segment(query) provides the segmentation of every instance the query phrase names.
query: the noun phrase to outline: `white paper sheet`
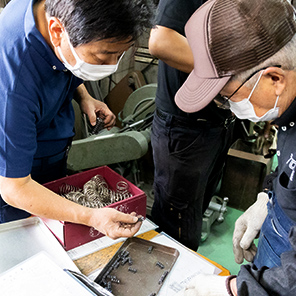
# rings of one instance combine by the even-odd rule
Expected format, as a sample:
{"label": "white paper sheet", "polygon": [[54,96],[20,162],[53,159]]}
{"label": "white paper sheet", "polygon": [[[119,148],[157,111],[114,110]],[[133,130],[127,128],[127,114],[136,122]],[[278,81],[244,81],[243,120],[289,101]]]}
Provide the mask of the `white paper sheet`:
{"label": "white paper sheet", "polygon": [[40,252],[5,272],[1,274],[0,278],[1,296],[13,296],[15,295],[28,296],[89,296],[94,294],[88,290],[56,264],[45,252]]}
{"label": "white paper sheet", "polygon": [[185,288],[189,281],[195,276],[200,273],[214,274],[218,274],[222,271],[220,269],[191,250],[187,248],[170,237],[164,233],[161,234],[150,240],[176,249],[181,253],[178,258],[172,269],[168,275],[161,289],[158,294],[158,296],[171,296],[176,295],[180,291]]}

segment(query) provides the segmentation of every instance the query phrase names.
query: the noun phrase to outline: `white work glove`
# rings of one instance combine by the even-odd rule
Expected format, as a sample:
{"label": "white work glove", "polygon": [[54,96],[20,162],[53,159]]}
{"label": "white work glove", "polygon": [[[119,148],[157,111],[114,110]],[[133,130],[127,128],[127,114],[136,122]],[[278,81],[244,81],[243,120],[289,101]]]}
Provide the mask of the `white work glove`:
{"label": "white work glove", "polygon": [[211,274],[199,274],[191,280],[185,289],[185,291],[183,290],[181,291],[176,295],[181,296],[227,296],[232,295],[228,292],[227,287],[229,285],[227,280],[229,276],[219,276]]}
{"label": "white work glove", "polygon": [[254,243],[254,240],[258,235],[264,221],[267,215],[268,193],[260,192],[257,196],[257,201],[244,212],[236,221],[233,236],[233,250],[235,258],[236,263],[241,264],[245,258],[248,262],[252,262],[255,255],[257,251],[257,248]]}

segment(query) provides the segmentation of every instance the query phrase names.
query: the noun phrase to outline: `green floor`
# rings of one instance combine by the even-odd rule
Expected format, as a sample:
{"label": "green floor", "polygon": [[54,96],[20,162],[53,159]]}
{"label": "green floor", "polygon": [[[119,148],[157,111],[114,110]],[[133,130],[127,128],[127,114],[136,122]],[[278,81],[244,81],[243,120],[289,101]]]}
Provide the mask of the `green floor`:
{"label": "green floor", "polygon": [[213,261],[221,265],[225,268],[229,270],[231,274],[237,274],[239,270],[240,265],[235,262],[232,249],[232,236],[236,219],[243,213],[238,210],[228,207],[225,216],[224,214],[225,220],[221,223],[215,222],[212,224],[210,233],[207,239],[203,242],[201,244],[197,252],[208,258]]}

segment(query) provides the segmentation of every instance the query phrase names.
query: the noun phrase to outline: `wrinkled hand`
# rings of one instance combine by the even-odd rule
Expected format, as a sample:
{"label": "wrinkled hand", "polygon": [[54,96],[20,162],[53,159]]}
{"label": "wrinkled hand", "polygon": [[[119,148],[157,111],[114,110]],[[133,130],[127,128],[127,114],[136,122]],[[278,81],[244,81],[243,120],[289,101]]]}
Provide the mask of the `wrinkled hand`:
{"label": "wrinkled hand", "polygon": [[257,195],[257,201],[251,206],[247,209],[245,213],[240,216],[235,223],[235,227],[233,235],[233,249],[235,260],[238,264],[242,263],[245,258],[248,262],[252,262],[255,255],[257,251],[257,248],[254,243],[254,240],[258,235],[264,221],[267,215],[267,207],[268,197],[267,193],[262,192]]}
{"label": "wrinkled hand", "polygon": [[93,209],[93,214],[90,221],[90,225],[106,235],[112,239],[116,239],[122,237],[131,237],[137,233],[141,227],[142,223],[138,218],[142,216],[136,216],[136,213],[126,214],[111,208],[101,208],[99,209]]}
{"label": "wrinkled hand", "polygon": [[228,277],[229,276],[220,276],[209,274],[199,274],[191,280],[184,291],[179,292],[177,295],[180,296],[229,296],[229,294],[227,290],[227,285],[226,281]]}

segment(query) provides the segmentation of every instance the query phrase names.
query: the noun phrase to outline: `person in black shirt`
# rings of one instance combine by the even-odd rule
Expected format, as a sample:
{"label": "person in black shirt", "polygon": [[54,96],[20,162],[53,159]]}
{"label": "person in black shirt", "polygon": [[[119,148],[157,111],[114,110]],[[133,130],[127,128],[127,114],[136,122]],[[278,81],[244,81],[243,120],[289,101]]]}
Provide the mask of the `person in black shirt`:
{"label": "person in black shirt", "polygon": [[221,176],[223,167],[227,153],[232,141],[233,124],[231,120],[232,116],[231,112],[219,109],[214,102],[201,110],[190,114],[179,109],[174,101],[175,94],[184,82],[193,68],[193,57],[189,46],[184,34],[185,23],[194,12],[205,1],[199,0],[184,1],[180,0],[160,0],[158,7],[156,19],[156,27],[151,30],[149,42],[149,47],[151,54],[159,58],[158,73],[158,84],[156,96],[156,110],[153,123],[151,141],[152,145],[155,171],[154,180],[154,195],[155,199],[152,209],[152,219],[162,230],[193,250],[197,250],[201,236],[203,214],[215,192]]}

